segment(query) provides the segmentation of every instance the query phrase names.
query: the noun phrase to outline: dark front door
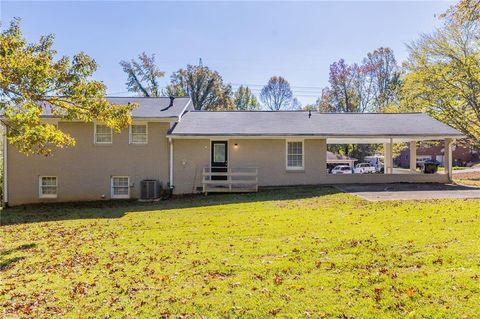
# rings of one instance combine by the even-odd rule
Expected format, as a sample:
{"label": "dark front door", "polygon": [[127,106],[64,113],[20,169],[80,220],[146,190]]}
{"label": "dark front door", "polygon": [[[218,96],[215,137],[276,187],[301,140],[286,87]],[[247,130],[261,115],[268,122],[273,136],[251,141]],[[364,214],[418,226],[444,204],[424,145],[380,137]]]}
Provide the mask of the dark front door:
{"label": "dark front door", "polygon": [[[228,153],[228,141],[211,141],[211,167],[212,173],[218,172],[227,173]],[[228,176],[224,175],[212,175],[212,180],[226,180]]]}

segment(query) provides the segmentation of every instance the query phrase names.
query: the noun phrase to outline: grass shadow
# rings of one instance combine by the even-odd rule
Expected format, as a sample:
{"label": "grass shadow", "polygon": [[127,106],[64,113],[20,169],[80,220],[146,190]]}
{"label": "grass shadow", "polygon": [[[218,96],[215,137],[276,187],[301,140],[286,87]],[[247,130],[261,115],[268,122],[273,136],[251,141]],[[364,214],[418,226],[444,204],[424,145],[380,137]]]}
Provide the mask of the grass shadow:
{"label": "grass shadow", "polygon": [[8,249],[6,250],[0,251],[0,257],[3,257],[11,254],[15,252],[31,249],[36,247],[37,246],[35,243],[31,243],[29,244],[24,244],[19,246],[15,248]]}
{"label": "grass shadow", "polygon": [[22,256],[20,257],[16,257],[5,260],[0,261],[0,271],[2,271],[11,268],[18,262],[25,259],[26,258]]}
{"label": "grass shadow", "polygon": [[134,200],[100,201],[86,202],[77,202],[49,204],[40,204],[20,206],[6,209],[0,212],[0,226],[55,221],[100,218],[119,218],[123,216],[128,212],[137,212],[157,210],[165,210],[200,207],[230,204],[301,199],[330,195],[341,192],[334,187],[322,186],[300,186],[298,187],[283,187],[264,189],[256,193],[224,194],[216,193],[212,193],[207,196],[203,194],[174,196],[171,199],[157,202],[141,202]]}

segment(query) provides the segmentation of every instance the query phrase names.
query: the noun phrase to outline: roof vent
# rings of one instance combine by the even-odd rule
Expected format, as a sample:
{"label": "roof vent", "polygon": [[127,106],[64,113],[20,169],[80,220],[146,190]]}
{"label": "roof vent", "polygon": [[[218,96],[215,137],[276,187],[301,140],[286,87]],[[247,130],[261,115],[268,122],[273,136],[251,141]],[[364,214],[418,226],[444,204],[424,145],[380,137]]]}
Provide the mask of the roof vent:
{"label": "roof vent", "polygon": [[173,106],[175,97],[171,97],[173,96],[169,97],[170,98],[170,102],[168,106],[162,109],[161,110],[161,111],[165,111],[169,109],[169,108]]}

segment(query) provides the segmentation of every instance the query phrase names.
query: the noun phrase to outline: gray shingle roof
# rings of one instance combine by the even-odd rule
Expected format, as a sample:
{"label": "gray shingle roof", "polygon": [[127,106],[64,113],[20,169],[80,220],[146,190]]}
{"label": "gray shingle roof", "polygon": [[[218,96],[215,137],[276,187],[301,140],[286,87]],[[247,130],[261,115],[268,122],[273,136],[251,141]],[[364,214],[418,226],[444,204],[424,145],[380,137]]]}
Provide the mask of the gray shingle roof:
{"label": "gray shingle roof", "polygon": [[192,111],[184,115],[181,121],[175,126],[170,135],[175,136],[322,136],[326,137],[359,136],[365,137],[372,136],[413,136],[452,137],[459,138],[463,136],[460,132],[443,123],[438,121],[423,113],[326,113],[312,112],[310,119],[307,112],[269,112],[265,111],[251,112],[208,112]]}
{"label": "gray shingle roof", "polygon": [[[152,97],[148,98],[144,97],[107,97],[107,100],[115,104],[119,104],[138,103],[138,106],[132,112],[132,117],[141,119],[144,118],[176,118],[182,114],[186,108],[191,111],[193,107],[189,97],[176,97],[173,101],[173,106],[169,108],[170,102],[170,97]],[[43,116],[47,117],[51,116],[50,110],[47,106],[44,111]]]}

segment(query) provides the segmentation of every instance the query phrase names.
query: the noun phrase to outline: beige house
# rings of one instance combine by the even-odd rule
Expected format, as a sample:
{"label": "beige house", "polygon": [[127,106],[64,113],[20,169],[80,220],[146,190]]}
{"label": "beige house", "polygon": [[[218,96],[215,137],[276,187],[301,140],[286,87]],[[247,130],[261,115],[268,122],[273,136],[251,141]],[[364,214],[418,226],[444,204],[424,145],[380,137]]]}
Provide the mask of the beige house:
{"label": "beige house", "polygon": [[[194,111],[189,98],[110,98],[113,103],[137,102],[140,106],[133,111],[133,124],[118,135],[101,123],[64,122],[51,116],[47,109],[43,120],[57,123],[59,128],[71,134],[77,142],[75,147],[58,150],[50,157],[25,156],[6,143],[4,151],[5,189],[4,200],[10,205],[44,202],[52,202],[136,198],[150,198],[155,192],[148,195],[146,180],[159,182],[175,194],[202,192],[256,191],[258,187],[288,185],[312,185],[344,183],[439,182],[451,181],[451,148],[455,139],[463,138],[462,134],[422,113],[394,114],[369,114],[298,112],[214,112]],[[385,174],[369,174],[331,175],[326,168],[328,143],[336,144],[355,143],[383,143],[385,151]],[[446,140],[445,174],[421,174],[415,170],[415,148],[411,148],[412,170],[396,171],[393,167],[392,144],[402,142],[414,143],[421,140]]]}

